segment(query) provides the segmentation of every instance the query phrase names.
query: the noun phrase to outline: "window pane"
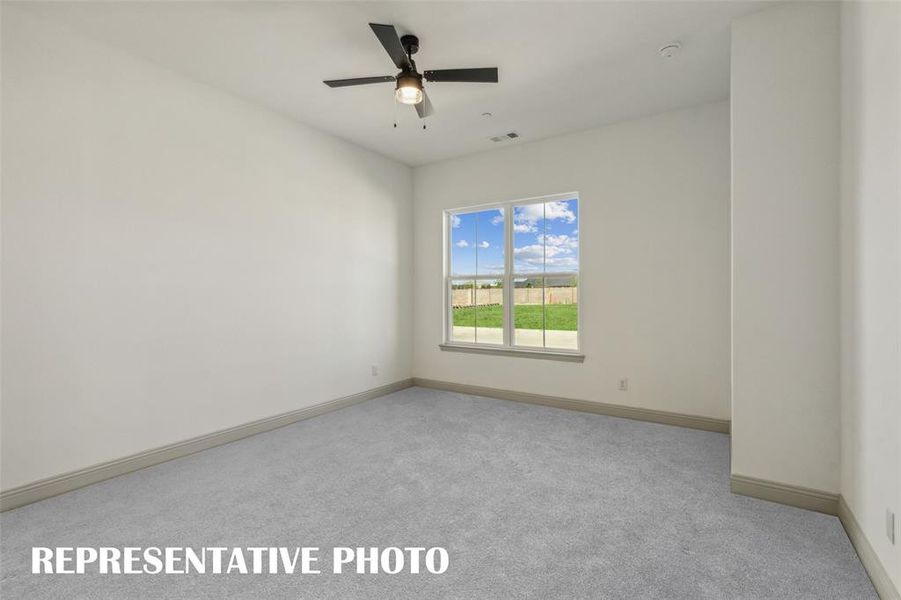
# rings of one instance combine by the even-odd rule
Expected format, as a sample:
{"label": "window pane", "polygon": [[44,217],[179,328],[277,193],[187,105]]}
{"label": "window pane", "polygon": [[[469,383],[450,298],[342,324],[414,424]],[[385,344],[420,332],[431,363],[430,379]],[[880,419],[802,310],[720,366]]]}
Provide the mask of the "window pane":
{"label": "window pane", "polygon": [[544,347],[544,342],[543,277],[528,277],[514,279],[514,304],[513,308],[514,332],[514,345],[532,347]]}
{"label": "window pane", "polygon": [[[541,241],[545,244],[545,272],[564,272],[575,271],[579,270],[578,239],[578,200],[570,200],[554,201],[545,204],[545,234]],[[551,285],[546,281],[546,287]]]}
{"label": "window pane", "polygon": [[501,345],[504,343],[503,334],[503,286],[502,279],[496,280],[476,280],[475,302],[476,301],[474,320],[476,329],[475,334],[476,342],[481,343]]}
{"label": "window pane", "polygon": [[545,347],[572,350],[578,350],[578,281],[576,276],[560,277],[546,278],[544,292]]}
{"label": "window pane", "polygon": [[540,273],[544,271],[544,246],[542,242],[545,226],[544,211],[546,206],[542,203],[514,207],[513,212],[514,217],[513,222],[514,272],[523,274],[534,273]]}
{"label": "window pane", "polygon": [[482,211],[450,215],[451,227],[451,275],[502,275],[504,271],[504,212],[501,207]]}
{"label": "window pane", "polygon": [[514,207],[514,269],[517,274],[569,271],[577,271],[579,266],[578,245],[578,201],[573,199],[519,206]]}
{"label": "window pane", "polygon": [[472,275],[476,273],[476,238],[477,218],[474,213],[465,214],[449,215],[451,223],[451,275],[458,275],[465,274]]}
{"label": "window pane", "polygon": [[504,256],[504,208],[499,208],[475,213],[477,221],[476,234],[476,275],[503,275],[505,269]]}
{"label": "window pane", "polygon": [[476,339],[475,317],[476,293],[475,282],[471,280],[452,280],[450,293],[452,314],[451,341],[474,343]]}

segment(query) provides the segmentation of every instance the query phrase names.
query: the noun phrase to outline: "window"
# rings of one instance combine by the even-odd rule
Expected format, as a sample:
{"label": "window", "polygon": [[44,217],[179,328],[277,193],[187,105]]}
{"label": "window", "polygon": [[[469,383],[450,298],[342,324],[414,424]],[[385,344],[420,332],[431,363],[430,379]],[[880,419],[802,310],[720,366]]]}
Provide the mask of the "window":
{"label": "window", "polygon": [[445,274],[446,310],[445,346],[550,353],[576,353],[580,351],[579,322],[579,202],[577,194],[559,195],[445,212],[447,239]]}

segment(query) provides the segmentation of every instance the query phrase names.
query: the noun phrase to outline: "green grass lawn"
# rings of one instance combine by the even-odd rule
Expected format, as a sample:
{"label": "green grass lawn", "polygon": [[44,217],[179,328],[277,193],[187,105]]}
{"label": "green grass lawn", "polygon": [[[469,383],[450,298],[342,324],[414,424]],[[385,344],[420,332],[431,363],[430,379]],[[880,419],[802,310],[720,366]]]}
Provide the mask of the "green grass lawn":
{"label": "green grass lawn", "polygon": [[[545,328],[549,330],[572,331],[577,330],[578,316],[576,304],[550,304],[543,307],[539,305],[519,305],[514,307],[514,325],[516,329],[541,329],[545,325],[542,321],[542,311],[544,307],[547,321]],[[476,325],[476,309],[478,313],[478,327],[501,328],[503,319],[503,306],[482,306],[477,308],[473,307],[465,307],[453,309],[453,320],[455,326],[472,327]]]}

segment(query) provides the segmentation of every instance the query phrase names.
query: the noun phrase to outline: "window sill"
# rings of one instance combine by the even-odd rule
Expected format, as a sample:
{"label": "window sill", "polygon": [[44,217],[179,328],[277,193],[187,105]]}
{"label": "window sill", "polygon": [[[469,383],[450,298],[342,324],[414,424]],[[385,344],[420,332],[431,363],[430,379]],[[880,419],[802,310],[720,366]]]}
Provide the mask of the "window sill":
{"label": "window sill", "polygon": [[444,343],[438,346],[443,351],[460,352],[503,356],[509,356],[582,363],[585,359],[585,355],[577,352],[538,350],[529,350],[518,348],[467,345],[465,344],[450,344]]}

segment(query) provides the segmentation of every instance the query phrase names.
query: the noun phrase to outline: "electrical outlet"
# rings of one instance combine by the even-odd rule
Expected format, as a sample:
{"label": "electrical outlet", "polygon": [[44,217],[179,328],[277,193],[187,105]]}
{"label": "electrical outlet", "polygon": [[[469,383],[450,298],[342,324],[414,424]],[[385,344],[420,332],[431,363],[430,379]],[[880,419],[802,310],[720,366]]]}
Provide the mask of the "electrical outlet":
{"label": "electrical outlet", "polygon": [[886,534],[890,542],[893,544],[895,543],[895,517],[894,512],[890,509],[886,509]]}
{"label": "electrical outlet", "polygon": [[371,375],[374,376],[378,376],[378,365],[373,364],[371,367]]}
{"label": "electrical outlet", "polygon": [[628,378],[621,378],[619,381],[619,388],[618,386],[619,391],[627,391],[628,389]]}

